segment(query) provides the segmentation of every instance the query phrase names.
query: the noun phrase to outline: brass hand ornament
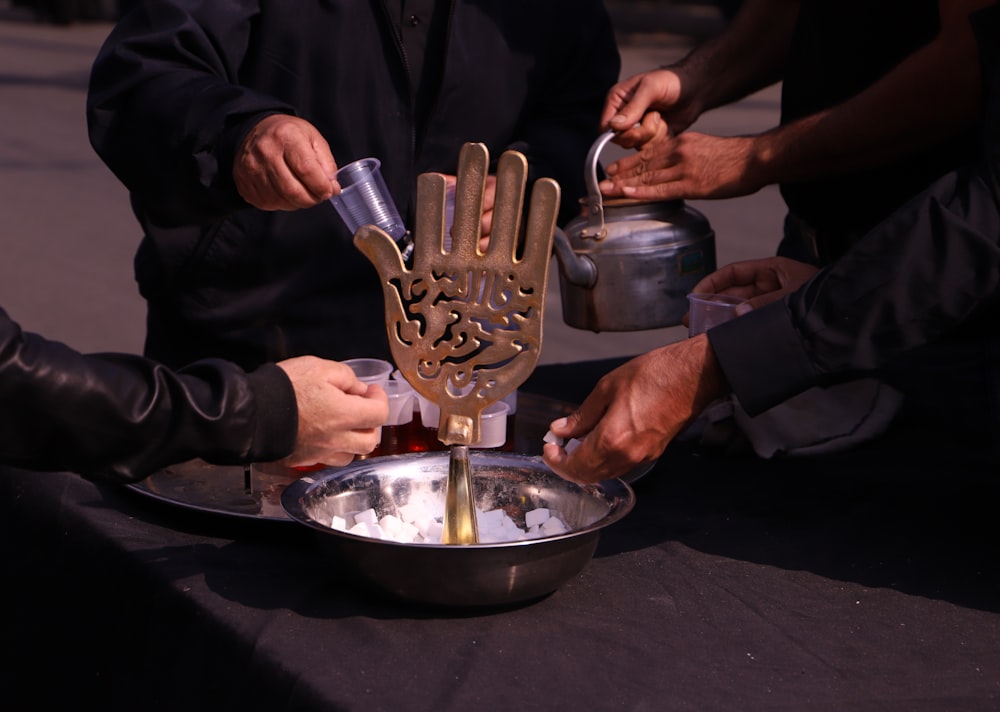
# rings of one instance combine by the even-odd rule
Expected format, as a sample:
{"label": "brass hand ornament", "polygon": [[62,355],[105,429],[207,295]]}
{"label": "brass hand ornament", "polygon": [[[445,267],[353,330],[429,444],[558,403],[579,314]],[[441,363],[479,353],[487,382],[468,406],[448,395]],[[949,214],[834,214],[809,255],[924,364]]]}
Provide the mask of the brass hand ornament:
{"label": "brass hand ornament", "polygon": [[522,226],[528,167],[522,153],[505,151],[498,164],[494,215],[488,248],[484,252],[478,247],[489,156],[484,144],[468,143],[461,150],[457,180],[455,215],[450,247],[446,247],[445,222],[446,181],[442,174],[426,173],[418,177],[415,244],[412,270],[407,268],[392,238],[374,226],[361,227],[354,236],[355,244],[375,266],[381,278],[385,298],[387,330],[395,363],[417,392],[440,406],[439,438],[446,444],[474,445],[480,438],[480,415],[485,407],[511,392],[529,376],[538,359],[542,340],[542,314],[560,190],[557,182],[544,177],[534,183],[525,230]]}

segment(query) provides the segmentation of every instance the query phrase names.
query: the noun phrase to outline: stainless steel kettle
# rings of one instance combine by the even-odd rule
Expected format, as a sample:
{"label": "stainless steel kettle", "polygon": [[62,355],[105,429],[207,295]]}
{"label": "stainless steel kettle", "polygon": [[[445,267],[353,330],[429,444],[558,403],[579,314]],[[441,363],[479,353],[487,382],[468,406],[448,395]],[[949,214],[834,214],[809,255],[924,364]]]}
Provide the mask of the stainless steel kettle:
{"label": "stainless steel kettle", "polygon": [[560,289],[564,322],[570,326],[593,331],[633,331],[679,325],[688,308],[686,296],[697,282],[716,269],[715,234],[705,217],[682,201],[651,202],[623,199],[603,201],[598,186],[597,163],[600,152],[615,134],[609,131],[601,135],[590,149],[585,169],[588,196],[582,200],[583,214],[555,232],[555,251],[560,271]]}

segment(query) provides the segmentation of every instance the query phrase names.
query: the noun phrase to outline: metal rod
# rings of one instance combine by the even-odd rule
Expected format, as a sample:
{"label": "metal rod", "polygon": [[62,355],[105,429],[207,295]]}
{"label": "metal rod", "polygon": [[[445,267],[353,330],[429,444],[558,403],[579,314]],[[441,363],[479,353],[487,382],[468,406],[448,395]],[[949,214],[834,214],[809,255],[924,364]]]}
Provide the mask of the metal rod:
{"label": "metal rod", "polygon": [[468,445],[451,445],[450,450],[449,470],[446,493],[446,502],[442,538],[443,544],[478,544],[478,530],[475,513],[469,450]]}

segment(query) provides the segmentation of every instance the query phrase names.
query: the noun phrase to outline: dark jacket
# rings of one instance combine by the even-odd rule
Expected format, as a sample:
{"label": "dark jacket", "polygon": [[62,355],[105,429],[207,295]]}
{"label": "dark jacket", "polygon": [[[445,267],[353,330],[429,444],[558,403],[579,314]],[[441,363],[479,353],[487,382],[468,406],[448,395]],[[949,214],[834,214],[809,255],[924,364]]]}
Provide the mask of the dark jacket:
{"label": "dark jacket", "polygon": [[306,353],[337,359],[359,356],[389,357],[381,292],[373,266],[360,254],[330,203],[294,212],[264,212],[247,206],[234,189],[230,168],[237,147],[255,121],[272,112],[295,114],[313,123],[329,142],[338,166],[369,155],[381,159],[388,186],[408,225],[412,225],[416,176],[429,170],[455,174],[460,147],[467,141],[485,142],[494,160],[508,147],[526,154],[534,177],[551,176],[563,186],[563,221],[579,211],[585,155],[599,132],[598,121],[606,91],[618,79],[619,58],[610,21],[601,0],[457,0],[450,15],[442,78],[422,135],[417,132],[406,58],[383,3],[352,0],[269,0],[216,3],[155,0],[141,4],[118,23],[94,63],[87,106],[92,145],[129,190],[145,236],[136,258],[136,275],[149,307],[146,353],[175,366],[203,356],[221,356],[246,366]]}
{"label": "dark jacket", "polygon": [[977,15],[987,108],[979,160],[945,176],[865,235],[850,251],[781,302],[771,304],[708,331],[710,342],[736,395],[748,413],[757,414],[808,388],[877,374],[910,397],[937,404],[940,419],[977,424],[994,434],[1000,420],[1000,119],[1000,6],[994,5]]}
{"label": "dark jacket", "polygon": [[297,409],[292,385],[278,366],[267,365],[248,375],[231,363],[215,360],[201,361],[177,372],[142,357],[119,354],[82,355],[64,345],[21,330],[0,308],[0,463],[31,469],[76,471],[82,475],[124,481],[136,481],[165,466],[199,457],[221,465],[278,460],[293,451],[297,430]]}

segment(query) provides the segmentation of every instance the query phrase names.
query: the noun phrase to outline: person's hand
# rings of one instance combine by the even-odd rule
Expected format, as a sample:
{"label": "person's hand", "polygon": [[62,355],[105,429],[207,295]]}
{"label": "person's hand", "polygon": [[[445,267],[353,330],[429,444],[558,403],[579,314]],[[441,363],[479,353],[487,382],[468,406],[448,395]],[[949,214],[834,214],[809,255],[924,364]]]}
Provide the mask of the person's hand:
{"label": "person's hand", "polygon": [[460,153],[454,220],[450,250],[444,250],[444,210],[448,179],[438,172],[419,175],[412,270],[404,264],[397,245],[385,232],[374,226],[363,226],[355,233],[354,242],[378,270],[383,289],[391,350],[396,364],[418,393],[439,403],[441,414],[439,437],[447,444],[475,444],[479,435],[479,416],[484,408],[518,386],[530,375],[539,353],[546,282],[559,202],[559,186],[553,179],[541,178],[534,182],[526,224],[522,221],[528,171],[527,159],[516,151],[507,151],[499,158],[489,244],[484,251],[480,237],[490,156],[484,144],[466,143]]}
{"label": "person's hand", "polygon": [[671,137],[668,125],[659,112],[651,111],[643,116],[641,122],[627,130],[617,133],[613,136],[612,141],[623,148],[632,148],[639,150],[646,148],[651,150],[653,145]]}
{"label": "person's hand", "polygon": [[694,93],[684,91],[685,77],[680,68],[664,68],[638,74],[616,84],[608,92],[600,120],[600,128],[617,132],[614,142],[626,148],[642,146],[659,131],[668,131],[672,135],[678,135],[688,128],[698,117],[701,110],[694,102]]}
{"label": "person's hand", "polygon": [[[479,250],[485,252],[489,244],[489,239],[492,229],[494,205],[496,198],[496,176],[488,175],[485,180],[483,199],[482,214],[480,222],[480,231]],[[446,183],[449,194],[454,195],[457,183],[457,177],[452,175],[445,175]]]}
{"label": "person's hand", "polygon": [[640,465],[657,459],[671,440],[696,418],[712,401],[726,393],[729,389],[705,335],[701,334],[657,349],[632,359],[603,377],[577,411],[550,424],[551,433],[565,439],[576,438],[583,441],[571,454],[555,443],[545,443],[542,460],[555,472],[565,479],[584,484],[622,476]]}
{"label": "person's hand", "polygon": [[706,276],[693,287],[692,292],[700,292],[726,294],[748,299],[750,308],[757,308],[781,299],[787,294],[796,290],[819,271],[818,267],[784,257],[769,257],[760,259],[743,261],[732,263]]}
{"label": "person's hand", "polygon": [[334,466],[346,465],[357,455],[370,453],[378,443],[379,427],[388,419],[388,399],[382,388],[359,381],[351,368],[345,364],[309,356],[303,356],[282,361],[277,364],[289,376],[295,393],[298,410],[298,431],[295,449],[282,463],[292,467],[322,463]]}
{"label": "person's hand", "polygon": [[337,166],[327,142],[313,125],[303,119],[283,114],[268,115],[254,126],[245,139],[234,160],[233,177],[239,193],[248,203],[262,210],[294,210],[311,207],[339,193],[340,188],[335,179]]}
{"label": "person's hand", "polygon": [[756,159],[756,137],[720,137],[694,132],[686,133],[648,142],[641,150],[611,163],[606,169],[608,177],[598,185],[602,194],[608,197],[623,197],[641,200],[711,199],[729,198],[752,194],[766,185],[767,181],[762,165]]}

